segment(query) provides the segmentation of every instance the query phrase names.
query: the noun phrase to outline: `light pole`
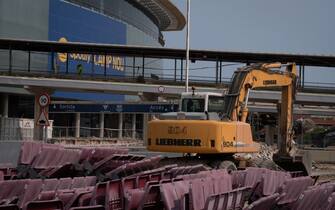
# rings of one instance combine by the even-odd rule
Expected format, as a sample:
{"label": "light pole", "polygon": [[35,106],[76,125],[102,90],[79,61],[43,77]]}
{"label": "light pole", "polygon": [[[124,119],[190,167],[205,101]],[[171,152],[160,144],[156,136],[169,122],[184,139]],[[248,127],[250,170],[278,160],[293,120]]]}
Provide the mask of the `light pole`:
{"label": "light pole", "polygon": [[189,81],[189,42],[190,26],[190,0],[187,0],[187,21],[186,38],[186,65],[185,82],[185,92],[188,92]]}

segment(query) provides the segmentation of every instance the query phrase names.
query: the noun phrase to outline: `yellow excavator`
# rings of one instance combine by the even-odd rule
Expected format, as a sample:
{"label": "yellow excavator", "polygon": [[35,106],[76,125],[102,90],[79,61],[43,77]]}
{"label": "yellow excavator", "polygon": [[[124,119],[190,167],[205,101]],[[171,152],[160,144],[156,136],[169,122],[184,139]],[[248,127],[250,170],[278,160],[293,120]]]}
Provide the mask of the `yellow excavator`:
{"label": "yellow excavator", "polygon": [[[290,154],[292,146],[292,130],[293,104],[295,96],[296,76],[296,65],[292,63],[284,65],[280,63],[264,63],[262,64],[254,64],[242,67],[235,71],[232,80],[228,93],[224,94],[196,93],[193,88],[192,93],[184,93],[180,101],[180,111],[174,114],[168,113],[160,117],[160,119],[151,120],[148,124],[148,130],[147,149],[151,151],[180,153],[187,154],[199,160],[206,160],[209,164],[219,168],[227,168],[232,170],[236,169],[236,164],[241,164],[232,156],[237,153],[254,153],[259,151],[259,144],[253,141],[251,128],[250,124],[246,122],[248,113],[248,104],[249,94],[251,89],[265,88],[280,88],[282,94],[279,107],[280,117],[279,121],[280,133],[279,139],[280,139],[279,149],[273,160],[281,166],[285,166],[289,163],[302,163],[301,158],[296,158]],[[292,170],[301,170],[300,166],[294,166]]]}

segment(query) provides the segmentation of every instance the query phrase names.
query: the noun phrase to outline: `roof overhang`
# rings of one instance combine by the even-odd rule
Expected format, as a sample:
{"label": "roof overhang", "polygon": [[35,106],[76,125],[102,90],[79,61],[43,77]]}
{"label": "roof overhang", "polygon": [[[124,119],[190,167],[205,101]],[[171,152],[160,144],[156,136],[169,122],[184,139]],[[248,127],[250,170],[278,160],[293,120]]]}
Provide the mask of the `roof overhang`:
{"label": "roof overhang", "polygon": [[[156,58],[163,59],[185,59],[185,49],[162,48],[152,47],[135,46],[103,44],[87,43],[81,43],[71,42],[63,43],[55,41],[25,40],[15,39],[0,39],[0,49],[9,50],[20,50],[24,51],[49,52],[79,53],[88,54],[95,54],[134,57]],[[197,61],[216,61],[242,63],[265,63],[276,62],[287,63],[294,62],[298,65],[307,66],[330,67],[335,67],[335,55],[319,55],[297,54],[274,53],[258,52],[217,51],[209,50],[196,50],[190,49],[190,60]]]}
{"label": "roof overhang", "polygon": [[184,16],[176,6],[168,0],[127,0],[128,2],[141,9],[141,10],[146,12],[149,18],[150,18],[157,24],[158,28],[162,31],[174,31],[181,30],[184,28],[186,21]]}

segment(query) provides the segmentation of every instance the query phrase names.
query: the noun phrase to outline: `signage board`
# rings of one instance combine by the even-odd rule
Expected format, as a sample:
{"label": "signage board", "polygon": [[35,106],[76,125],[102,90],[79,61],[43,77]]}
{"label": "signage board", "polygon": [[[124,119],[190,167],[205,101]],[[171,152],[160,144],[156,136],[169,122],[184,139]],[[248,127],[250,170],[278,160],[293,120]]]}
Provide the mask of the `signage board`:
{"label": "signage board", "polygon": [[42,110],[37,121],[36,122],[37,125],[42,126],[49,126],[50,124],[49,125],[49,120],[48,120],[46,112],[43,110]]}
{"label": "signage board", "polygon": [[52,113],[61,113],[68,112],[73,113],[77,112],[96,113],[102,112],[111,113],[115,113],[119,112],[126,113],[157,113],[176,112],[178,109],[178,105],[174,104],[53,104],[49,106],[49,112]]}

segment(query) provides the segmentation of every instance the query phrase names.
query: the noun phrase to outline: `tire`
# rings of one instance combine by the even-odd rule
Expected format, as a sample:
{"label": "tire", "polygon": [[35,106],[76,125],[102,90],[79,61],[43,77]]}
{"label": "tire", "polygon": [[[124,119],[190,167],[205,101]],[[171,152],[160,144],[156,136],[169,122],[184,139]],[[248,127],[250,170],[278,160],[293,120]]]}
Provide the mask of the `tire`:
{"label": "tire", "polygon": [[271,160],[264,160],[264,161],[260,163],[259,167],[268,169],[273,170],[278,170],[278,166]]}
{"label": "tire", "polygon": [[227,169],[228,173],[229,172],[237,170],[237,168],[234,162],[226,160],[227,161],[223,161],[218,165],[218,169]]}
{"label": "tire", "polygon": [[260,167],[261,163],[263,162],[263,160],[259,158],[254,158],[256,159],[252,159],[248,161],[247,166],[250,167]]}

